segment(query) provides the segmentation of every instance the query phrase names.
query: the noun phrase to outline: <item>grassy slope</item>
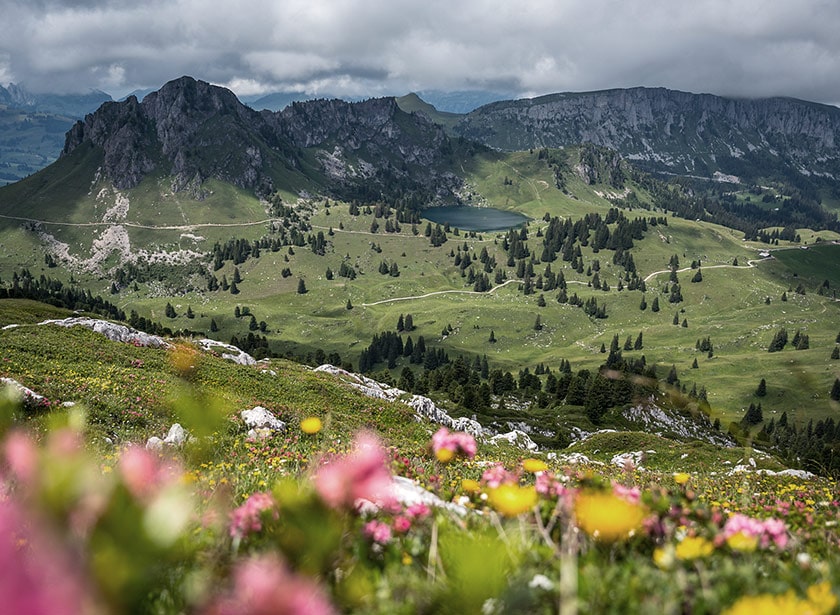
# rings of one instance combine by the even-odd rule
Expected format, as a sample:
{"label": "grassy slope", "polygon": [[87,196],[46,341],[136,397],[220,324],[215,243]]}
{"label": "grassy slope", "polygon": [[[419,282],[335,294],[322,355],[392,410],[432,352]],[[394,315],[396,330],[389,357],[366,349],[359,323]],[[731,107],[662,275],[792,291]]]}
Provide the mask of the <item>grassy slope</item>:
{"label": "grassy slope", "polygon": [[[485,246],[503,267],[506,258],[497,242],[500,234],[486,233],[477,238],[454,236],[441,248],[432,248],[422,233],[414,237],[406,224],[400,234],[369,233],[373,215],[349,216],[347,206],[316,203],[312,231],[334,229],[329,252],[321,258],[302,246],[289,256],[286,249],[241,263],[241,293],[194,293],[167,298],[155,285],[112,297],[123,309],[133,309],[173,327],[209,331],[211,317],[220,328],[217,339],[248,335],[248,319],[234,319],[234,306],[248,306],[259,320],[266,320],[275,350],[297,353],[336,352],[355,363],[373,333],[393,328],[400,314],[411,313],[419,335],[456,353],[487,354],[492,365],[513,371],[542,362],[555,367],[561,358],[571,361],[574,368],[597,368],[604,359],[598,350],[618,333],[621,342],[644,332],[645,350],[626,353],[661,365],[663,376],[673,363],[686,387],[706,385],[713,410],[724,422],[739,419],[748,403],[762,401],[766,417],[786,411],[800,418],[826,416],[837,410],[826,396],[839,368],[829,358],[839,326],[838,304],[813,292],[826,276],[836,288],[836,271],[801,259],[819,254],[814,249],[779,251],[777,259],[747,267],[765,245],[745,245],[739,233],[723,227],[669,217],[669,225],[653,227],[633,251],[638,270],[644,277],[666,269],[671,255],[678,254],[682,268],[700,259],[704,282],[691,285],[692,270],[679,274],[685,302],[671,306],[660,292],[669,274],[655,274],[648,283],[647,304],[659,293],[660,313],[639,310],[642,292],[616,291],[617,271],[607,250],[597,255],[583,248],[586,264],[598,257],[602,266],[600,276],[612,286],[608,293],[586,287],[587,276],[563,268],[571,292],[607,303],[609,319],[591,321],[581,310],[554,302],[555,291],[547,294],[547,307],[536,307],[537,296],[523,297],[512,285],[486,295],[450,294],[365,306],[383,300],[417,296],[436,291],[471,290],[454,265],[449,251],[466,242],[475,255]],[[530,226],[532,250],[539,242],[533,238],[544,214],[577,217],[594,210],[603,214],[611,204],[597,194],[612,190],[605,186],[587,186],[574,176],[567,178],[567,195],[553,187],[553,175],[535,153],[522,152],[509,155],[483,154],[463,162],[472,188],[493,206],[520,211],[536,220]],[[167,194],[164,178],[150,178],[129,194],[131,222],[159,225],[241,224],[265,219],[260,202],[231,187],[211,182],[206,200],[195,203],[182,194]],[[258,238],[266,231],[263,224],[248,226],[197,226],[191,233],[205,238],[197,241],[182,237],[183,230],[129,229],[132,242],[203,250],[232,237]],[[42,253],[31,237],[13,226],[0,235],[0,271],[6,272],[21,264],[51,275],[66,275],[55,269],[42,271]],[[776,327],[808,332],[812,349],[769,354],[765,350]],[[14,188],[22,198],[59,198],[38,188],[48,180],[37,177]],[[354,280],[324,278],[327,267],[336,272],[346,255],[361,274]],[[85,186],[70,187],[65,194],[78,196],[71,220],[92,208]],[[189,305],[198,317],[165,319],[162,308],[170,301],[182,315]],[[695,341],[710,335],[716,351],[713,359],[695,350]],[[807,282],[808,295],[793,295],[786,304],[778,298],[798,281]],[[397,262],[401,273],[397,279],[377,273],[380,262]],[[61,229],[70,238],[86,245],[96,233]],[[85,278],[94,292],[107,293],[109,279]],[[761,377],[767,379],[769,395],[761,401],[752,394]],[[49,169],[51,180],[69,172],[59,164]],[[297,295],[298,278],[304,278],[309,293]],[[451,324],[455,333],[441,340],[441,330]],[[94,152],[75,164],[96,164]],[[540,332],[532,328],[538,313],[544,326]],[[217,275],[234,275],[230,262]],[[671,324],[676,312],[687,328]],[[283,279],[279,272],[288,266],[294,275]],[[55,206],[47,213],[58,217],[63,212]],[[486,342],[492,329],[498,343]],[[555,273],[568,263],[552,263]],[[349,298],[355,309],[344,309]],[[700,369],[690,369],[696,357]],[[740,267],[730,267],[736,257]]]}
{"label": "grassy slope", "polygon": [[[423,456],[428,439],[435,426],[414,421],[407,405],[367,398],[332,376],[278,358],[255,367],[240,366],[202,351],[151,349],[110,341],[103,336],[80,327],[69,329],[35,324],[45,319],[66,317],[71,313],[31,301],[0,299],[0,377],[11,377],[55,402],[74,401],[87,410],[89,439],[97,448],[108,438],[123,441],[142,441],[153,435],[162,436],[173,422],[180,421],[195,433],[212,424],[217,411],[223,420],[214,427],[224,446],[238,445],[235,417],[241,410],[262,404],[292,426],[307,416],[321,416],[334,439],[349,442],[353,433],[364,428],[375,430],[406,456]],[[613,454],[637,450],[657,450],[644,465],[666,472],[681,469],[685,444],[653,435],[627,432],[599,434],[573,447],[574,452],[586,454],[596,462],[609,463]],[[693,461],[707,468],[736,463],[754,452],[738,448],[724,449],[699,442],[692,445]],[[522,451],[505,447],[488,447],[481,450],[492,459],[520,459]],[[782,468],[773,458],[758,455],[759,467]],[[50,410],[32,416],[35,425],[46,425]],[[186,378],[177,366],[184,365],[185,356],[192,366]],[[221,462],[226,458],[223,448],[215,452]],[[3,326],[14,323],[22,326],[2,331]]]}

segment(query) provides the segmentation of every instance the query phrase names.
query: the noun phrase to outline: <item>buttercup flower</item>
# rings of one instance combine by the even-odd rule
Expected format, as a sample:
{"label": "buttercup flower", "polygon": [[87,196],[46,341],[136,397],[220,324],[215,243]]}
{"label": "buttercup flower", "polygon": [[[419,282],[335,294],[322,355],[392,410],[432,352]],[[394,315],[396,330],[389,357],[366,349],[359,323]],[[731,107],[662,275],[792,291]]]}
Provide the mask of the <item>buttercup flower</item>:
{"label": "buttercup flower", "polygon": [[685,485],[690,479],[690,474],[683,472],[679,472],[673,474],[674,481],[680,485]]}
{"label": "buttercup flower", "polygon": [[511,517],[521,514],[530,510],[536,505],[538,497],[535,488],[531,486],[525,487],[510,483],[506,483],[490,490],[489,495],[489,501],[493,508],[503,515]]}
{"label": "buttercup flower", "polygon": [[323,426],[321,419],[317,417],[309,417],[302,420],[300,424],[300,427],[303,432],[310,435],[314,435],[322,430]]}
{"label": "buttercup flower", "polygon": [[702,537],[692,537],[690,536],[685,538],[675,546],[675,556],[681,560],[691,560],[709,556],[714,552],[714,544]]}
{"label": "buttercup flower", "polygon": [[522,461],[522,466],[525,471],[531,473],[545,472],[548,468],[548,465],[544,461],[537,459],[529,458]]}
{"label": "buttercup flower", "polygon": [[591,536],[601,541],[610,542],[626,538],[641,527],[643,521],[647,514],[646,509],[641,505],[630,501],[613,493],[603,492],[587,492],[579,494],[575,502],[575,512],[578,526]]}

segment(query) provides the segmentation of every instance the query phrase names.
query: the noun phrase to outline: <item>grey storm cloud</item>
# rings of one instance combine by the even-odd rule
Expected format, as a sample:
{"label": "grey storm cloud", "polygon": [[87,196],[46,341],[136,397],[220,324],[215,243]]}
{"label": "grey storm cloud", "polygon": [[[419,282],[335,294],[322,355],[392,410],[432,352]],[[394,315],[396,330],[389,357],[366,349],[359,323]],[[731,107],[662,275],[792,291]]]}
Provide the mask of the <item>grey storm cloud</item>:
{"label": "grey storm cloud", "polygon": [[36,91],[78,91],[96,87],[118,96],[137,88],[154,87],[184,74],[229,87],[241,95],[293,90],[355,96],[404,93],[424,89],[490,89],[524,95],[646,85],[743,97],[789,96],[829,103],[840,103],[840,3],[832,0],[535,0],[522,3],[476,0],[409,2],[394,0],[250,0],[240,3],[199,0],[0,0],[0,83],[14,81]]}

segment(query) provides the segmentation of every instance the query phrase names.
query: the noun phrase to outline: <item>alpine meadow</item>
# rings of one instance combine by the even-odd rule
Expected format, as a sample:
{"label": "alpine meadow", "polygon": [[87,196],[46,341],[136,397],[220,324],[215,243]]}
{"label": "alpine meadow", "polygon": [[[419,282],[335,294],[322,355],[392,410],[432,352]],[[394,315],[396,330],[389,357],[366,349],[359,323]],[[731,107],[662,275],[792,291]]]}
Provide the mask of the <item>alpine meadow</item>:
{"label": "alpine meadow", "polygon": [[840,297],[840,108],[787,98],[739,99],[641,87],[492,102],[466,113],[441,112],[418,96],[294,102],[278,111],[251,109],[227,89],[184,76],[140,98],[107,101],[70,127],[56,161],[0,189],[0,376],[4,384],[0,561],[11,571],[0,592],[13,613],[834,613],[840,589]]}

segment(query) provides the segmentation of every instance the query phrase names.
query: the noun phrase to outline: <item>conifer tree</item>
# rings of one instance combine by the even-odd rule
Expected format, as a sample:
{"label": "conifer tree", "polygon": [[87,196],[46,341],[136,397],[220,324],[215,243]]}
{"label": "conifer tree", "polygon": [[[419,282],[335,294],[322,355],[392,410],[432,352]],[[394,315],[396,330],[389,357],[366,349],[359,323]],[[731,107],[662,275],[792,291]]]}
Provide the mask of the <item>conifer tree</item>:
{"label": "conifer tree", "polygon": [[840,401],[840,378],[835,378],[830,394],[830,398],[835,401]]}

